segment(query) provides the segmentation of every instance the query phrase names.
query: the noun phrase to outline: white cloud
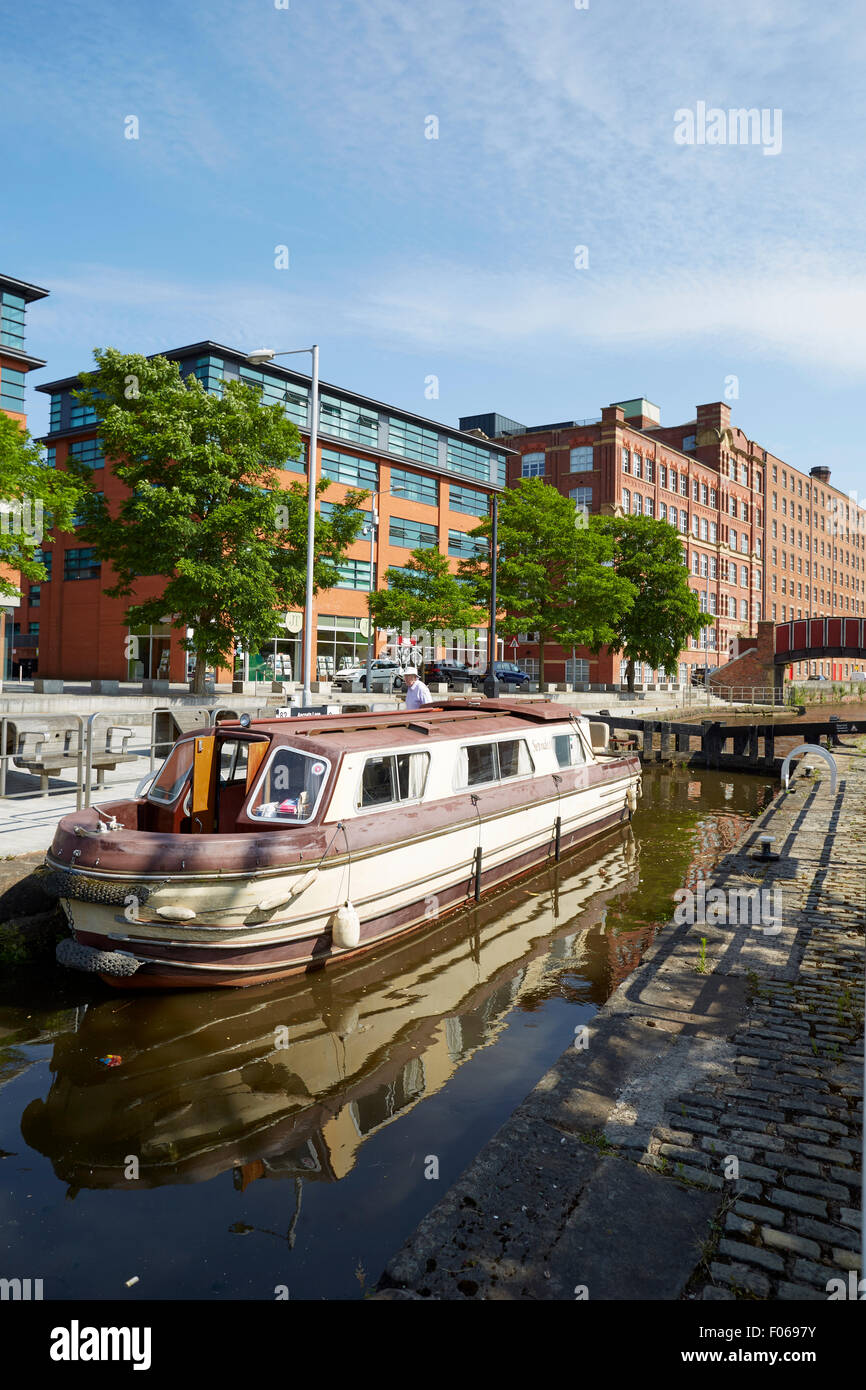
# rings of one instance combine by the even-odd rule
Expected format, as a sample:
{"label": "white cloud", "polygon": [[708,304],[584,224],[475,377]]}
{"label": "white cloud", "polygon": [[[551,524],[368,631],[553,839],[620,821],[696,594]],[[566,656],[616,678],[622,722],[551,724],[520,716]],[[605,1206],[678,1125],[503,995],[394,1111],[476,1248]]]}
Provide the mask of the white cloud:
{"label": "white cloud", "polygon": [[716,268],[709,274],[675,271],[665,276],[636,274],[628,280],[594,278],[590,270],[549,278],[521,270],[480,272],[460,264],[434,263],[388,268],[362,276],[363,290],[276,294],[263,284],[219,283],[206,288],[107,268],[87,267],[66,281],[54,281],[50,312],[58,327],[74,320],[78,338],[149,353],[208,337],[237,348],[259,346],[263,341],[280,350],[311,338],[347,337],[376,347],[480,355],[490,360],[537,359],[539,350],[553,360],[563,349],[579,345],[611,351],[638,349],[646,355],[684,345],[736,345],[738,351],[862,378],[866,370],[866,276],[850,277],[789,247],[749,269]]}

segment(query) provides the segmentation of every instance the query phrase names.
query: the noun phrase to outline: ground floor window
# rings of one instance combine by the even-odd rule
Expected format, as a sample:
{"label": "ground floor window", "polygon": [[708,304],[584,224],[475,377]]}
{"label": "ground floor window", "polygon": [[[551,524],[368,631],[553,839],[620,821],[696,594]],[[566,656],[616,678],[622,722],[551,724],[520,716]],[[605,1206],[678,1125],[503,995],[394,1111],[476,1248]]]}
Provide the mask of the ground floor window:
{"label": "ground floor window", "polygon": [[172,629],[169,622],[130,629],[126,642],[127,666],[127,680],[135,682],[145,679],[169,679],[170,654]]}
{"label": "ground floor window", "polygon": [[263,680],[294,680],[299,676],[302,663],[301,650],[301,633],[280,635],[261,644],[249,654],[244,672],[245,654],[238,643],[235,656],[236,679]]}
{"label": "ground floor window", "polygon": [[318,618],[316,664],[317,677],[326,678],[346,668],[365,663],[368,643],[367,634],[367,619],[320,614]]}
{"label": "ground floor window", "polygon": [[572,684],[589,683],[590,678],[589,669],[589,663],[587,659],[576,658],[566,660],[565,667],[565,683]]}

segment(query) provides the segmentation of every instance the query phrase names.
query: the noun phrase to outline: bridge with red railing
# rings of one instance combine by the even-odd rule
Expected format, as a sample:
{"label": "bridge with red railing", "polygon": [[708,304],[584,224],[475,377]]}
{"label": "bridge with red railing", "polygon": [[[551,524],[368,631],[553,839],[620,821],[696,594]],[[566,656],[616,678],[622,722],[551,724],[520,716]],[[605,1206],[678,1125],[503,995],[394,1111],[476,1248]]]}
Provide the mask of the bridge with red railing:
{"label": "bridge with red railing", "polygon": [[824,616],[790,621],[775,626],[773,661],[778,666],[836,658],[866,662],[866,619],[860,618]]}

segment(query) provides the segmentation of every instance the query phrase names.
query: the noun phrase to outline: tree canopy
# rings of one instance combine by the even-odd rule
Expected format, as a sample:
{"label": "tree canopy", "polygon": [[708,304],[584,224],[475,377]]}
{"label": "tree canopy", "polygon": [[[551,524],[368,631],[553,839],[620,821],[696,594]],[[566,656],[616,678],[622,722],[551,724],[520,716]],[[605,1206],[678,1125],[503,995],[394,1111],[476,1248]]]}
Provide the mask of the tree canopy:
{"label": "tree canopy", "polygon": [[388,588],[374,592],[370,597],[370,612],[378,627],[401,629],[404,623],[413,631],[465,632],[468,636],[472,629],[487,623],[487,613],[474,603],[466,585],[451,570],[448,558],[435,549],[419,548],[412,551],[405,569],[391,567],[386,573]]}
{"label": "tree canopy", "polygon": [[701,611],[698,595],[688,586],[688,571],[683,560],[681,540],[675,528],[666,522],[644,517],[590,517],[590,529],[612,544],[616,573],[632,586],[634,602],[614,620],[615,638],[603,644],[622,652],[626,658],[628,688],[633,691],[635,660],[645,661],[655,669],[675,670],[679,655],[689,637],[698,637],[703,627],[715,621],[712,616]]}
{"label": "tree canopy", "polygon": [[[178,364],[160,356],[150,359],[109,348],[95,352],[97,371],[83,376],[78,398],[93,409],[111,472],[125,485],[125,495],[114,503],[91,489],[84,504],[81,535],[115,571],[108,595],[134,598],[126,613],[130,626],[159,622],[168,613],[175,629],[193,631],[186,648],[196,654],[196,688],[202,690],[206,666],[231,663],[235,635],[251,647],[271,639],[279,628],[279,611],[303,605],[307,552],[307,484],[297,480],[284,487],[279,472],[302,452],[299,432],[278,404],[262,405],[260,387],[227,380],[220,395],[208,393],[195,377],[182,377]],[[314,588],[331,587],[338,581],[337,566],[363,523],[357,504],[366,494],[354,490],[324,518],[316,513]],[[160,577],[159,593],[146,599],[135,597],[141,577]],[[70,460],[69,468],[84,480],[91,470]],[[330,485],[321,479],[317,494]]]}
{"label": "tree canopy", "polygon": [[17,572],[24,578],[37,583],[47,577],[46,567],[35,555],[35,551],[53,543],[47,531],[52,527],[71,532],[76,504],[82,487],[74,478],[48,467],[31,435],[15,420],[0,412],[0,598],[15,595],[19,590],[12,573]]}

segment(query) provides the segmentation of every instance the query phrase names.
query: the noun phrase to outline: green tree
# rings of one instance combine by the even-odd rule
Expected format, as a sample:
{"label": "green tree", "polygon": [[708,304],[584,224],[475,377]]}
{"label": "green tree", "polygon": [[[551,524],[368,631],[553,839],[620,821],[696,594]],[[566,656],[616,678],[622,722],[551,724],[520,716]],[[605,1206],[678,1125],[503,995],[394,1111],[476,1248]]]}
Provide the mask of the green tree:
{"label": "green tree", "polygon": [[15,595],[19,590],[13,574],[17,572],[24,578],[37,583],[47,577],[46,567],[34,557],[35,550],[51,544],[53,539],[46,533],[50,527],[66,531],[73,530],[73,518],[81,487],[76,480],[47,466],[37,445],[28,432],[9,416],[0,412],[0,597]]}
{"label": "green tree", "polygon": [[418,548],[413,550],[405,569],[390,568],[386,573],[389,588],[371,593],[369,600],[371,619],[378,627],[400,629],[405,622],[413,631],[467,632],[486,622],[486,612],[474,604],[466,584],[451,571],[448,559],[436,549]]}
{"label": "green tree", "polygon": [[[300,435],[279,404],[262,405],[259,387],[227,381],[221,395],[209,394],[194,377],[182,378],[178,364],[159,356],[149,360],[110,348],[95,353],[97,371],[84,376],[77,397],[94,410],[107,459],[127,494],[112,508],[102,494],[91,492],[86,500],[82,536],[114,570],[115,582],[105,590],[110,596],[133,597],[140,576],[157,576],[163,581],[156,596],[130,604],[125,619],[132,626],[158,622],[168,612],[174,628],[193,632],[182,644],[195,654],[195,690],[203,691],[206,666],[231,664],[235,635],[252,647],[270,640],[279,628],[279,610],[300,607],[304,597],[307,547],[307,485],[297,481],[283,488],[278,471],[300,454]],[[331,587],[338,581],[336,566],[363,524],[357,504],[366,494],[354,491],[325,518],[316,515],[314,588]],[[329,487],[322,479],[317,493]]]}
{"label": "green tree", "polygon": [[591,517],[590,528],[612,544],[615,571],[633,586],[635,598],[630,608],[616,619],[616,639],[604,644],[623,652],[627,661],[628,690],[633,692],[635,661],[648,662],[655,669],[675,670],[679,655],[689,637],[698,637],[703,627],[715,621],[710,615],[701,612],[698,595],[688,586],[688,571],[683,560],[682,543],[676,529],[666,522],[644,517]]}
{"label": "green tree", "polygon": [[[545,650],[548,645],[601,647],[616,637],[618,620],[630,608],[634,595],[631,583],[613,569],[613,546],[611,538],[591,528],[573,501],[540,479],[525,479],[501,495],[498,506],[498,543],[497,589],[498,627],[507,638],[525,630],[539,632],[539,678],[544,682]],[[463,561],[460,568],[476,601],[488,605],[491,591],[491,561],[489,553]],[[488,516],[470,534],[474,537],[492,537],[492,517]]]}

